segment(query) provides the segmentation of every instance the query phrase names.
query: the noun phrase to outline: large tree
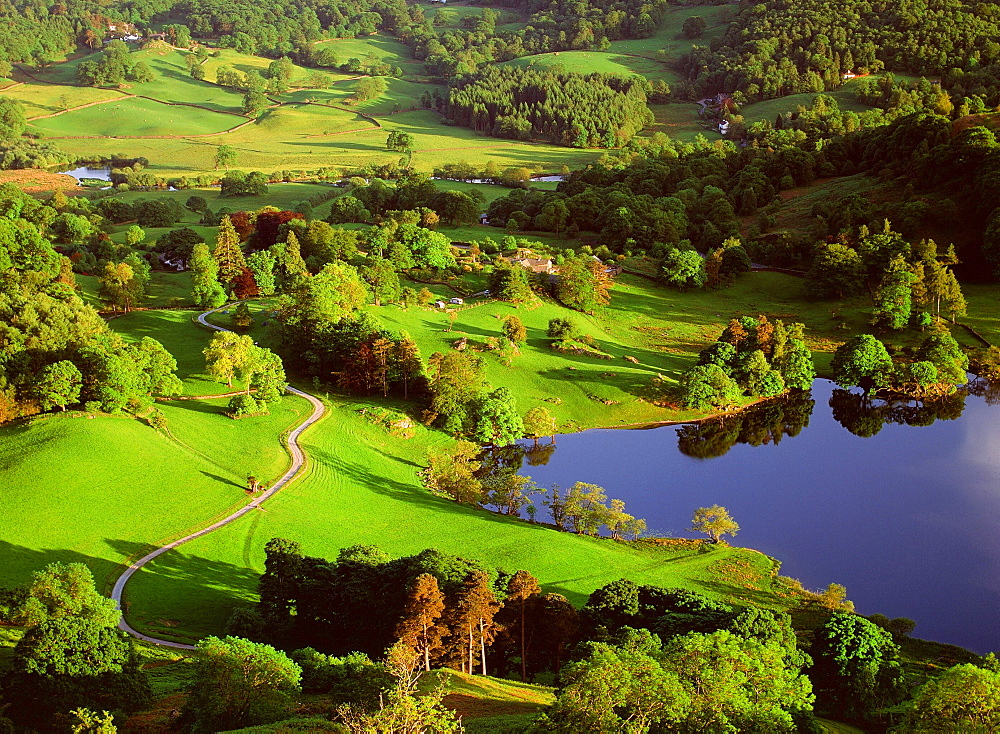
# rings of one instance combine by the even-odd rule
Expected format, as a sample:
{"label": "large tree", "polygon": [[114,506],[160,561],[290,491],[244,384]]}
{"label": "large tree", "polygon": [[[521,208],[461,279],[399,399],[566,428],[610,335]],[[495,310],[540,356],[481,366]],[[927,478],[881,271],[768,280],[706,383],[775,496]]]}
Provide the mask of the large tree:
{"label": "large tree", "polygon": [[218,279],[227,289],[248,266],[240,246],[240,239],[228,215],[224,215],[221,221],[212,255],[218,267]]}
{"label": "large tree", "polygon": [[892,359],[883,343],[870,334],[863,334],[852,338],[838,348],[835,353],[831,364],[834,379],[840,387],[848,388],[854,386],[862,387],[867,391],[887,386],[891,380]]}
{"label": "large tree", "polygon": [[446,617],[450,632],[449,640],[451,657],[460,663],[462,672],[472,673],[478,660],[483,675],[487,675],[486,647],[490,645],[497,631],[494,618],[501,605],[491,587],[489,576],[481,571],[473,571],[467,577]]}
{"label": "large tree", "polygon": [[473,432],[474,437],[481,442],[494,446],[508,446],[524,436],[524,427],[513,396],[508,388],[502,387],[494,390],[481,398],[476,408],[475,426]]}
{"label": "large tree", "polygon": [[100,284],[98,294],[106,304],[118,311],[127,313],[133,309],[141,299],[143,291],[143,284],[136,278],[132,267],[126,263],[113,263],[109,262],[105,266],[103,273],[99,280]]}
{"label": "large tree", "polygon": [[445,608],[444,595],[439,588],[437,580],[433,575],[425,573],[417,576],[410,589],[403,611],[403,617],[397,625],[396,634],[400,641],[419,655],[425,671],[429,671],[431,658],[435,656],[441,647],[443,638],[447,631],[440,621]]}
{"label": "large tree", "polygon": [[589,256],[583,254],[566,259],[560,267],[558,281],[556,285],[556,297],[563,303],[571,308],[587,313],[593,313],[595,309],[610,302],[609,288],[610,280],[605,272],[605,266],[599,261]]}
{"label": "large tree", "polygon": [[528,681],[527,674],[528,659],[527,655],[528,645],[528,610],[529,602],[540,595],[541,589],[537,579],[528,572],[520,569],[509,579],[507,587],[507,597],[505,601],[505,608],[513,607],[516,613],[515,624],[516,633],[519,644],[519,652],[522,681]]}
{"label": "large tree", "polygon": [[196,306],[203,309],[217,308],[226,302],[226,293],[218,278],[218,265],[210,253],[207,244],[199,243],[193,246],[190,262],[190,267],[193,273],[193,298]]}
{"label": "large tree", "polygon": [[199,655],[194,658],[194,675],[182,715],[191,725],[201,731],[221,731],[271,723],[290,716],[294,695],[300,692],[301,669],[283,653],[269,646],[235,637],[206,637],[197,644]]}
{"label": "large tree", "polygon": [[900,648],[893,641],[890,633],[864,618],[853,613],[835,612],[817,632],[810,652],[814,661],[810,676],[816,689],[818,706],[853,719],[863,718],[878,708],[896,703],[904,696],[902,672],[898,657]]}
{"label": "large tree", "polygon": [[80,396],[82,384],[82,376],[79,370],[71,361],[63,360],[45,367],[35,388],[36,395],[43,408],[47,410],[58,405],[64,412],[67,405],[77,402]]}
{"label": "large tree", "polygon": [[1000,729],[1000,672],[967,664],[954,666],[926,682],[914,695],[912,702],[908,705],[905,722],[910,731],[994,731]]}

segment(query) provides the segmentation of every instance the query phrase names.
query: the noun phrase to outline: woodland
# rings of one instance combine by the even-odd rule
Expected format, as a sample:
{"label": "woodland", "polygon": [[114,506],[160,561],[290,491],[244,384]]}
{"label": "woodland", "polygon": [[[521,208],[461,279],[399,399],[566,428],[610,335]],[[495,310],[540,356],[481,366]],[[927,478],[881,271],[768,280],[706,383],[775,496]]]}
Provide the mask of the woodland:
{"label": "woodland", "polygon": [[[390,0],[316,2],[11,0],[0,9],[0,471],[13,490],[0,541],[0,724],[16,731],[138,731],[146,721],[170,731],[814,731],[991,730],[1000,726],[1000,666],[995,657],[913,637],[917,620],[856,611],[839,583],[811,592],[766,555],[728,543],[740,527],[724,506],[692,507],[691,538],[660,536],[609,486],[539,487],[525,472],[548,461],[561,432],[676,421],[679,452],[703,460],[796,435],[808,424],[815,378],[833,379],[832,415],[855,436],[958,418],[967,393],[995,398],[1000,352],[996,299],[1000,265],[1000,9],[995,3],[774,1],[722,4],[627,0],[520,0],[431,4]],[[110,592],[128,563],[246,507],[262,510],[151,560],[113,600]],[[24,181],[83,165],[106,171],[107,180],[31,185]]]}

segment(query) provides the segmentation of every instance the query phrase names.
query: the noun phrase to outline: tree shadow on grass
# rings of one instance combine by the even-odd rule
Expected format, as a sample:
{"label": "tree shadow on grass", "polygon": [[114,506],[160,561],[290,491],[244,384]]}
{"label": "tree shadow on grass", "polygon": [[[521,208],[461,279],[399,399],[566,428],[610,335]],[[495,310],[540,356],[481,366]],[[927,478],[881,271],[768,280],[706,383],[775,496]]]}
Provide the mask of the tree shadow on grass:
{"label": "tree shadow on grass", "polygon": [[111,583],[106,583],[109,579],[113,580],[118,564],[112,560],[94,557],[71,549],[47,548],[29,548],[0,540],[0,585],[9,587],[23,584],[29,582],[33,572],[41,570],[51,563],[82,563],[90,569],[96,580],[98,589],[105,592],[110,591]]}
{"label": "tree shadow on grass", "polygon": [[[253,569],[184,552],[183,547],[163,554],[142,569],[127,586],[123,599],[129,623],[140,630],[154,635],[160,633],[174,637],[196,639],[202,635],[220,633],[235,606],[250,605],[255,602],[259,573]],[[124,557],[136,558],[151,550],[153,546],[125,540],[106,539],[106,543]]]}
{"label": "tree shadow on grass", "polygon": [[209,478],[223,483],[225,484],[243,489],[247,488],[227,478],[214,474],[200,469],[200,473]]}
{"label": "tree shadow on grass", "polygon": [[[376,474],[360,463],[349,462],[329,452],[315,448],[310,451],[311,455],[328,466],[336,473],[373,492],[395,500],[417,506],[423,511],[451,515],[461,515],[499,524],[507,524],[521,522],[530,528],[529,524],[482,509],[460,504],[450,499],[434,496],[427,490],[417,485],[395,480],[381,474]],[[396,457],[389,456],[394,461]]]}
{"label": "tree shadow on grass", "polygon": [[[164,403],[172,407],[205,414],[211,414],[221,416],[225,415],[225,408],[218,405],[214,405],[207,401],[201,400],[171,400]],[[220,393],[229,389],[224,386],[221,386]]]}

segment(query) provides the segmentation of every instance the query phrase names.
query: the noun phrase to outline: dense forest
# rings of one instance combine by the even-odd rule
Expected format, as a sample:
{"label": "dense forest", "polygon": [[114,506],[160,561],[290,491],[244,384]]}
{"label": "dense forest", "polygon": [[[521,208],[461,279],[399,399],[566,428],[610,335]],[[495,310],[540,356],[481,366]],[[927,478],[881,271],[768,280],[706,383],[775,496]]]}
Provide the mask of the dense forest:
{"label": "dense forest", "polygon": [[651,122],[653,117],[646,105],[646,84],[638,77],[627,79],[614,75],[592,74],[587,75],[512,67],[488,67],[481,72],[458,80],[450,92],[447,109],[448,118],[457,124],[500,137],[519,139],[540,139],[575,147],[620,147]]}
{"label": "dense forest", "polygon": [[192,37],[213,39],[222,46],[248,53],[276,57],[289,56],[301,63],[324,63],[314,55],[312,44],[321,39],[367,35],[380,30],[396,33],[426,63],[429,74],[446,79],[473,71],[483,64],[546,51],[601,48],[614,39],[650,37],[657,30],[667,5],[666,0],[595,0],[567,3],[556,0],[508,4],[511,9],[528,15],[528,26],[516,31],[497,30],[498,11],[487,8],[470,28],[438,30],[419,5],[408,6],[403,0],[276,1],[264,4],[240,0],[209,2],[202,0],[161,0],[157,2],[102,3],[89,0],[61,2],[52,13],[35,3],[18,0],[0,11],[7,21],[0,26],[0,76],[6,76],[4,65],[11,63],[45,63],[73,50],[77,45],[94,48],[100,45],[110,24],[129,23],[145,34],[162,24],[170,42],[186,46]]}
{"label": "dense forest", "polygon": [[[766,99],[802,92],[818,92],[839,87],[845,73],[863,75],[888,69],[939,78],[958,95],[987,95],[991,104],[995,104],[996,63],[1000,60],[1000,5],[951,0],[933,3],[933,9],[919,1],[835,3],[824,0],[770,0],[745,6],[723,40],[709,48],[696,47],[680,61],[679,69],[692,85],[687,91],[690,95],[742,92],[751,100]],[[987,77],[995,81],[988,87],[982,83]]]}

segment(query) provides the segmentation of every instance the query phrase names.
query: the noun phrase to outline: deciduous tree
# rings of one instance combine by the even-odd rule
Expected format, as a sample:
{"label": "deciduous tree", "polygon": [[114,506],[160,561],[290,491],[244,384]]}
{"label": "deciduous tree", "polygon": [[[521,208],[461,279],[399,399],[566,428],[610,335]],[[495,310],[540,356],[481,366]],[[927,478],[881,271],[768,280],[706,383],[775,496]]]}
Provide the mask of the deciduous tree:
{"label": "deciduous tree", "polygon": [[692,519],[692,531],[707,534],[713,543],[721,543],[724,535],[734,536],[740,530],[739,526],[724,507],[714,505],[710,507],[696,509]]}
{"label": "deciduous tree", "polygon": [[194,678],[181,716],[200,730],[221,731],[271,723],[288,717],[293,701],[292,696],[300,691],[301,668],[283,653],[267,645],[233,637],[206,637],[197,644],[199,654],[194,660]]}

